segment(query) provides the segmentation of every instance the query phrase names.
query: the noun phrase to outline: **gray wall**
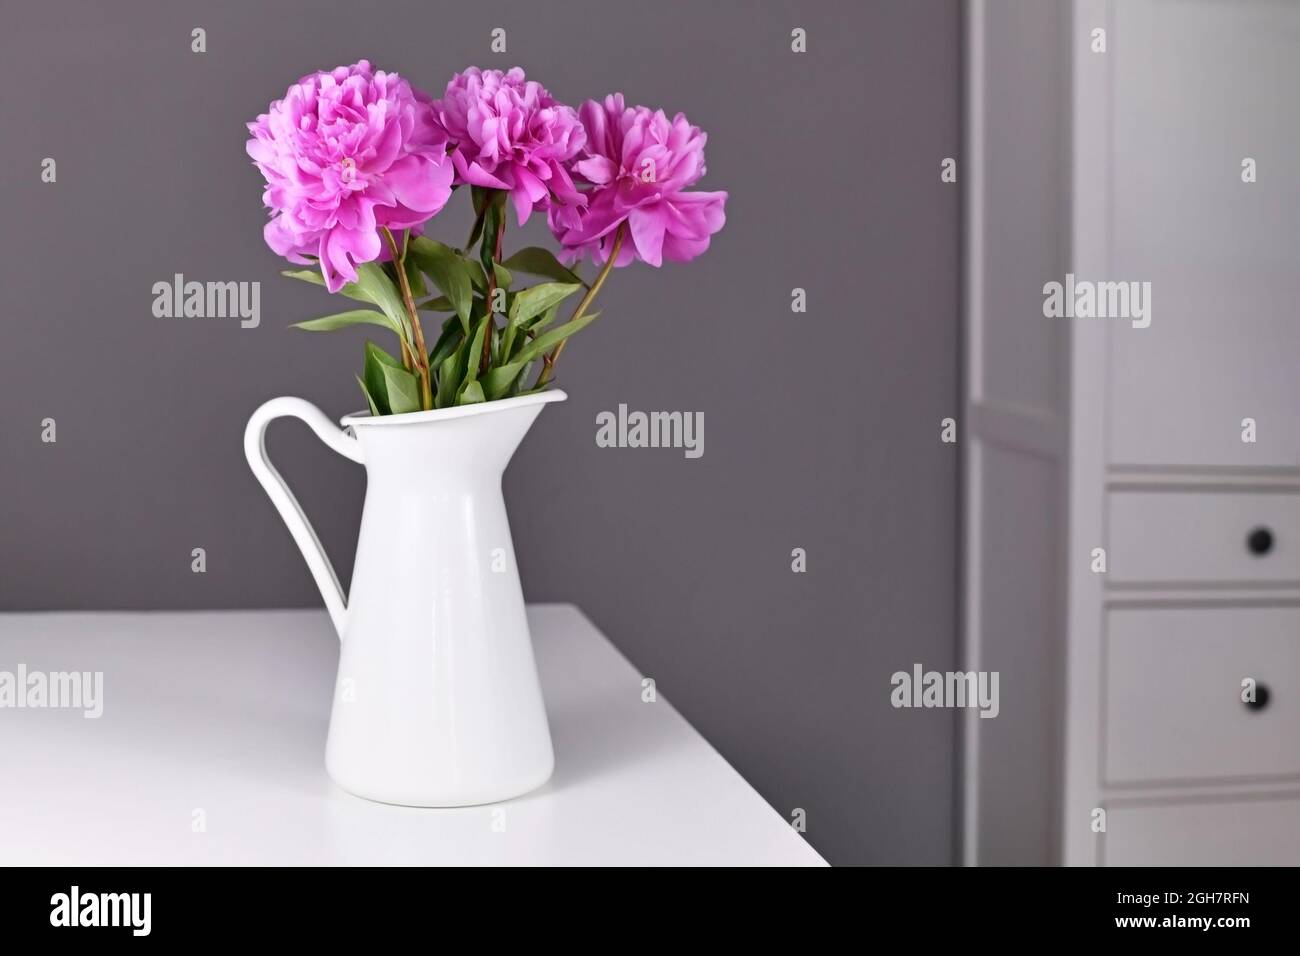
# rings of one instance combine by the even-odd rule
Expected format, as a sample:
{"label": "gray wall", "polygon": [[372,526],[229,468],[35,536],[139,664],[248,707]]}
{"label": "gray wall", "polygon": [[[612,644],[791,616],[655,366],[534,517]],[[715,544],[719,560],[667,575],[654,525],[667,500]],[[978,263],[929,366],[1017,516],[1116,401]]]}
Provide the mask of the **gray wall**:
{"label": "gray wall", "polygon": [[[544,413],[506,478],[514,532],[529,599],[576,602],[781,813],[806,809],[809,840],[834,863],[947,863],[953,858],[954,720],[949,711],[892,710],[888,675],[915,662],[945,670],[955,661],[956,453],[938,440],[940,419],[957,411],[959,191],[939,181],[939,161],[959,148],[959,12],[957,2],[493,3],[106,4],[63,0],[8,8],[0,52],[5,159],[0,165],[0,273],[6,313],[0,356],[0,609],[191,608],[319,605],[308,571],[241,457],[242,426],[255,405],[276,394],[301,395],[336,415],[356,408],[362,334],[309,337],[285,325],[333,309],[324,292],[277,277],[281,264],[261,242],[260,178],[243,154],[244,125],[301,74],[365,56],[435,92],[458,67],[520,65],[570,103],[622,89],[630,100],[682,111],[709,132],[707,188],[729,189],[728,227],[695,264],[620,270],[605,291],[602,319],[570,344],[558,377],[572,400]],[[346,580],[363,491],[363,473],[293,424],[273,427],[270,446]],[[234,320],[154,319],[150,286],[176,273],[204,280],[261,280],[263,325],[243,331]],[[596,448],[594,416],[619,405],[705,412],[705,456],[695,461],[671,450]],[[433,231],[459,243],[469,222],[460,196]],[[507,28],[509,54],[488,53],[489,30]],[[809,313],[790,313],[792,287],[808,289]],[[808,30],[808,53],[789,52],[791,27]],[[790,573],[791,548],[808,549],[808,573]],[[191,548],[207,549],[207,574],[190,573]],[[190,29],[207,29],[208,52],[190,53]],[[57,444],[39,441],[43,418],[57,419]],[[40,182],[39,162],[57,159],[57,183]]]}

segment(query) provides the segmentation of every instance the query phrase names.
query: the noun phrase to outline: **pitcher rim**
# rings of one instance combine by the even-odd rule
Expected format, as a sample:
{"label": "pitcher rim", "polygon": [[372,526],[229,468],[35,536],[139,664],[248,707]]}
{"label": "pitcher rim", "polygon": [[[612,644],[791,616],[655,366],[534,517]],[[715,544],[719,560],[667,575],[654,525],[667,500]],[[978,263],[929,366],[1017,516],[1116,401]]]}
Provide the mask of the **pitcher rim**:
{"label": "pitcher rim", "polygon": [[552,389],[538,393],[481,403],[393,415],[373,416],[367,411],[360,411],[347,414],[340,419],[342,427],[367,426],[394,426],[435,422],[486,414],[498,411],[562,401],[567,399],[567,395],[563,390]]}

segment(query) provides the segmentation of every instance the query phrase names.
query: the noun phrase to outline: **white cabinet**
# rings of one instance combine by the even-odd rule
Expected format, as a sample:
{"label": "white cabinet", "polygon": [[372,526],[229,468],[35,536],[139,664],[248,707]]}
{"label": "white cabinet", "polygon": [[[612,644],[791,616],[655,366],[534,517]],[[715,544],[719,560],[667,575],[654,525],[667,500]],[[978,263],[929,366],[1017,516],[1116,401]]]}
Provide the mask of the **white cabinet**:
{"label": "white cabinet", "polygon": [[1249,778],[1293,777],[1300,781],[1300,607],[1221,607],[1181,606],[1152,608],[1117,608],[1107,612],[1105,642],[1102,782],[1116,788],[1143,784],[1230,781]]}
{"label": "white cabinet", "polygon": [[1193,801],[1178,800],[1149,804],[1118,804],[1110,809],[1110,831],[1099,839],[1098,865],[1115,866],[1293,866],[1300,857],[1300,793],[1257,796],[1243,795],[1221,799]]}
{"label": "white cabinet", "polygon": [[[1001,672],[1001,712],[994,720],[964,714],[962,836],[965,862],[987,864],[1300,863],[1300,313],[1300,128],[1293,99],[1300,86],[1300,5],[1253,0],[1091,0],[1046,4],[971,0],[967,20],[965,419],[964,668]],[[1150,283],[1150,325],[1136,328],[1133,315],[1054,319],[1044,316],[1044,284],[1085,281]]]}
{"label": "white cabinet", "polygon": [[[1075,76],[1087,83],[1104,73],[1111,93],[1094,118],[1073,127],[1079,136],[1102,137],[1110,143],[1109,187],[1104,196],[1074,196],[1075,202],[1104,203],[1109,224],[1111,277],[1150,281],[1154,292],[1151,326],[1136,330],[1124,322],[1109,325],[1109,460],[1114,464],[1204,466],[1300,465],[1300,377],[1286,358],[1300,348],[1298,240],[1300,125],[1294,121],[1296,89],[1300,78],[1300,12],[1294,4],[1254,0],[1139,0],[1096,6],[1107,27],[1107,53],[1089,55]],[[1241,442],[1242,419],[1256,420],[1259,442]],[[1242,182],[1248,160],[1253,162],[1254,183]]]}
{"label": "white cabinet", "polygon": [[1215,491],[1212,486],[1201,486],[1195,490],[1169,490],[1111,491],[1107,496],[1108,559],[1107,580],[1114,585],[1134,586],[1165,584],[1246,584],[1254,582],[1300,585],[1300,495],[1290,492]]}

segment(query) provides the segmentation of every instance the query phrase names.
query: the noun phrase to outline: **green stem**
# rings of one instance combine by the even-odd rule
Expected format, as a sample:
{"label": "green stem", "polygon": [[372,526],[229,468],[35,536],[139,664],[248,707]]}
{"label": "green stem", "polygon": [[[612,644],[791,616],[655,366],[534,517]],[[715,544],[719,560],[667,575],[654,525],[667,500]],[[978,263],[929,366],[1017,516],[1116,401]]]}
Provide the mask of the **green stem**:
{"label": "green stem", "polygon": [[[606,263],[576,308],[569,321],[575,321],[583,316],[596,297],[612,269],[620,251],[625,234],[626,223],[619,226],[616,232],[612,249]],[[543,356],[543,367],[533,388],[539,388],[547,384],[553,376],[555,363],[562,352],[568,340],[567,338],[558,343],[549,355]]]}
{"label": "green stem", "polygon": [[467,252],[473,246],[475,237],[480,236],[486,210],[486,205],[483,210],[478,213],[464,248]]}
{"label": "green stem", "polygon": [[504,206],[495,204],[495,196],[489,196],[485,209],[485,214],[492,205],[492,213],[485,221],[493,226],[493,243],[490,257],[486,254],[489,237],[486,227],[483,234],[480,256],[485,272],[485,319],[488,324],[484,337],[483,349],[480,359],[479,375],[486,374],[491,362],[491,347],[495,324],[493,303],[496,286],[496,276],[495,263],[500,261],[506,220]]}
{"label": "green stem", "polygon": [[428,362],[428,355],[421,325],[404,265],[405,241],[400,251],[390,230],[386,227],[380,227],[390,247],[404,303],[410,319],[415,340],[413,351],[421,387],[421,404],[423,409],[428,410],[433,408],[432,398],[431,375]]}

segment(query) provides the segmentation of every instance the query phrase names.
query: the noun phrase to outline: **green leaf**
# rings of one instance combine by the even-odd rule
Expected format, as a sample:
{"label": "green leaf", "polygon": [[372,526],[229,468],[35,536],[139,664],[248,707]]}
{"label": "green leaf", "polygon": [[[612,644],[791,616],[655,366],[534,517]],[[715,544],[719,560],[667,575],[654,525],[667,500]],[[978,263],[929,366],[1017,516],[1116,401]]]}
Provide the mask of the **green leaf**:
{"label": "green leaf", "polygon": [[404,368],[403,364],[400,359],[388,353],[382,348],[367,339],[366,346],[366,355],[367,361],[373,360],[374,362],[387,365],[398,368]]}
{"label": "green leaf", "polygon": [[528,362],[512,362],[491,369],[483,375],[480,381],[486,400],[492,401],[505,397],[524,371]]}
{"label": "green leaf", "polygon": [[368,396],[374,403],[379,414],[384,415],[392,413],[389,402],[387,379],[383,371],[386,366],[402,369],[402,363],[371,341],[367,340],[365,344],[365,357],[362,381]]}
{"label": "green leaf", "polygon": [[506,355],[507,361],[514,361],[518,356],[519,351],[530,339],[535,337],[555,320],[558,314],[559,304],[557,303],[540,316],[525,323],[519,325],[518,332],[523,334],[517,334],[511,343]]}
{"label": "green leaf", "polygon": [[[284,276],[308,282],[323,287],[327,286],[325,280],[319,269],[303,269],[301,270],[285,270],[280,273]],[[357,301],[371,302],[354,282],[345,285],[339,290],[339,294]]]}
{"label": "green leaf", "polygon": [[473,259],[466,258],[466,262],[469,268],[472,284],[475,291],[482,293],[486,287],[486,281],[482,266],[479,262]]}
{"label": "green leaf", "polygon": [[452,316],[444,322],[441,333],[432,350],[429,357],[429,364],[431,369],[437,368],[459,345],[463,336],[457,316]]}
{"label": "green leaf", "polygon": [[448,299],[444,296],[439,296],[416,303],[417,310],[423,311],[446,312],[452,312],[456,311],[454,307]]}
{"label": "green leaf", "polygon": [[516,293],[510,307],[509,318],[511,322],[524,323],[562,301],[582,287],[580,283],[565,283],[551,282],[536,285]]}
{"label": "green leaf", "polygon": [[399,360],[371,342],[367,340],[365,370],[363,385],[379,409],[385,414],[399,414],[421,410],[418,378],[412,373],[407,371]]}
{"label": "green leaf", "polygon": [[541,330],[545,328],[553,322],[558,314],[559,304],[557,303],[540,316],[535,319],[523,324],[525,330],[534,334],[540,334]]}
{"label": "green leaf", "polygon": [[409,254],[421,270],[430,277],[460,317],[463,330],[468,334],[472,294],[472,279],[469,265],[462,257],[449,247],[426,237],[421,236],[411,240]]}
{"label": "green leaf", "polygon": [[383,314],[374,310],[362,309],[338,313],[292,324],[289,328],[296,328],[308,331],[331,331],[356,325],[366,324],[379,326],[400,334],[400,330],[394,326],[391,320]]}
{"label": "green leaf", "polygon": [[[466,260],[471,270],[471,277],[475,288],[481,292],[486,291],[486,280],[483,265],[479,262],[471,260]],[[503,289],[508,289],[514,282],[512,273],[500,263],[494,261],[493,265],[495,276],[496,286]]]}
{"label": "green leaf", "polygon": [[465,371],[469,339],[462,337],[460,345],[439,364],[438,387],[435,402],[436,407],[443,408],[453,405]]}
{"label": "green leaf", "polygon": [[525,364],[520,375],[516,378],[508,392],[507,397],[515,397],[523,393],[521,391],[523,385],[528,379],[535,362],[529,362]]}
{"label": "green leaf", "polygon": [[576,283],[586,286],[585,282],[574,272],[560,263],[550,251],[542,247],[527,247],[518,251],[504,261],[503,265],[510,270],[552,279],[564,283]]}
{"label": "green leaf", "polygon": [[464,374],[467,381],[474,381],[477,377],[479,365],[484,345],[484,339],[492,322],[491,316],[484,316],[478,321],[468,354],[466,369]]}
{"label": "green leaf", "polygon": [[414,374],[399,366],[395,367],[383,363],[381,370],[385,380],[389,407],[392,414],[401,414],[421,410],[419,380]]}
{"label": "green leaf", "polygon": [[554,318],[554,312],[565,298],[581,288],[581,284],[563,283],[542,283],[514,294],[510,304],[503,346],[503,352],[507,357],[511,357],[520,332],[527,329],[531,321],[540,315],[551,314],[544,324]]}
{"label": "green leaf", "polygon": [[593,312],[571,320],[531,340],[518,351],[514,361],[525,362],[538,358],[548,352],[556,345],[592,322],[601,313]]}
{"label": "green leaf", "polygon": [[421,272],[413,257],[406,256],[405,261],[405,271],[413,300],[422,298],[429,294]]}
{"label": "green leaf", "polygon": [[325,280],[319,269],[298,269],[296,270],[282,270],[280,274],[283,276],[304,281],[321,286],[325,286]]}
{"label": "green leaf", "polygon": [[381,413],[375,401],[361,376],[355,376],[355,377],[365,396],[372,416],[379,417]]}
{"label": "green leaf", "polygon": [[360,263],[357,268],[358,276],[357,285],[368,301],[379,307],[397,326],[403,329],[408,342],[411,338],[404,304],[399,290],[377,262]]}
{"label": "green leaf", "polygon": [[534,327],[539,329],[544,327],[554,320],[559,308],[559,303],[555,303],[540,316],[526,322],[508,321],[506,326],[502,348],[502,352],[506,360],[513,359],[515,353],[527,340],[525,333]]}
{"label": "green leaf", "polygon": [[478,381],[467,381],[462,388],[457,398],[457,405],[465,405],[484,402],[485,400],[483,388]]}

